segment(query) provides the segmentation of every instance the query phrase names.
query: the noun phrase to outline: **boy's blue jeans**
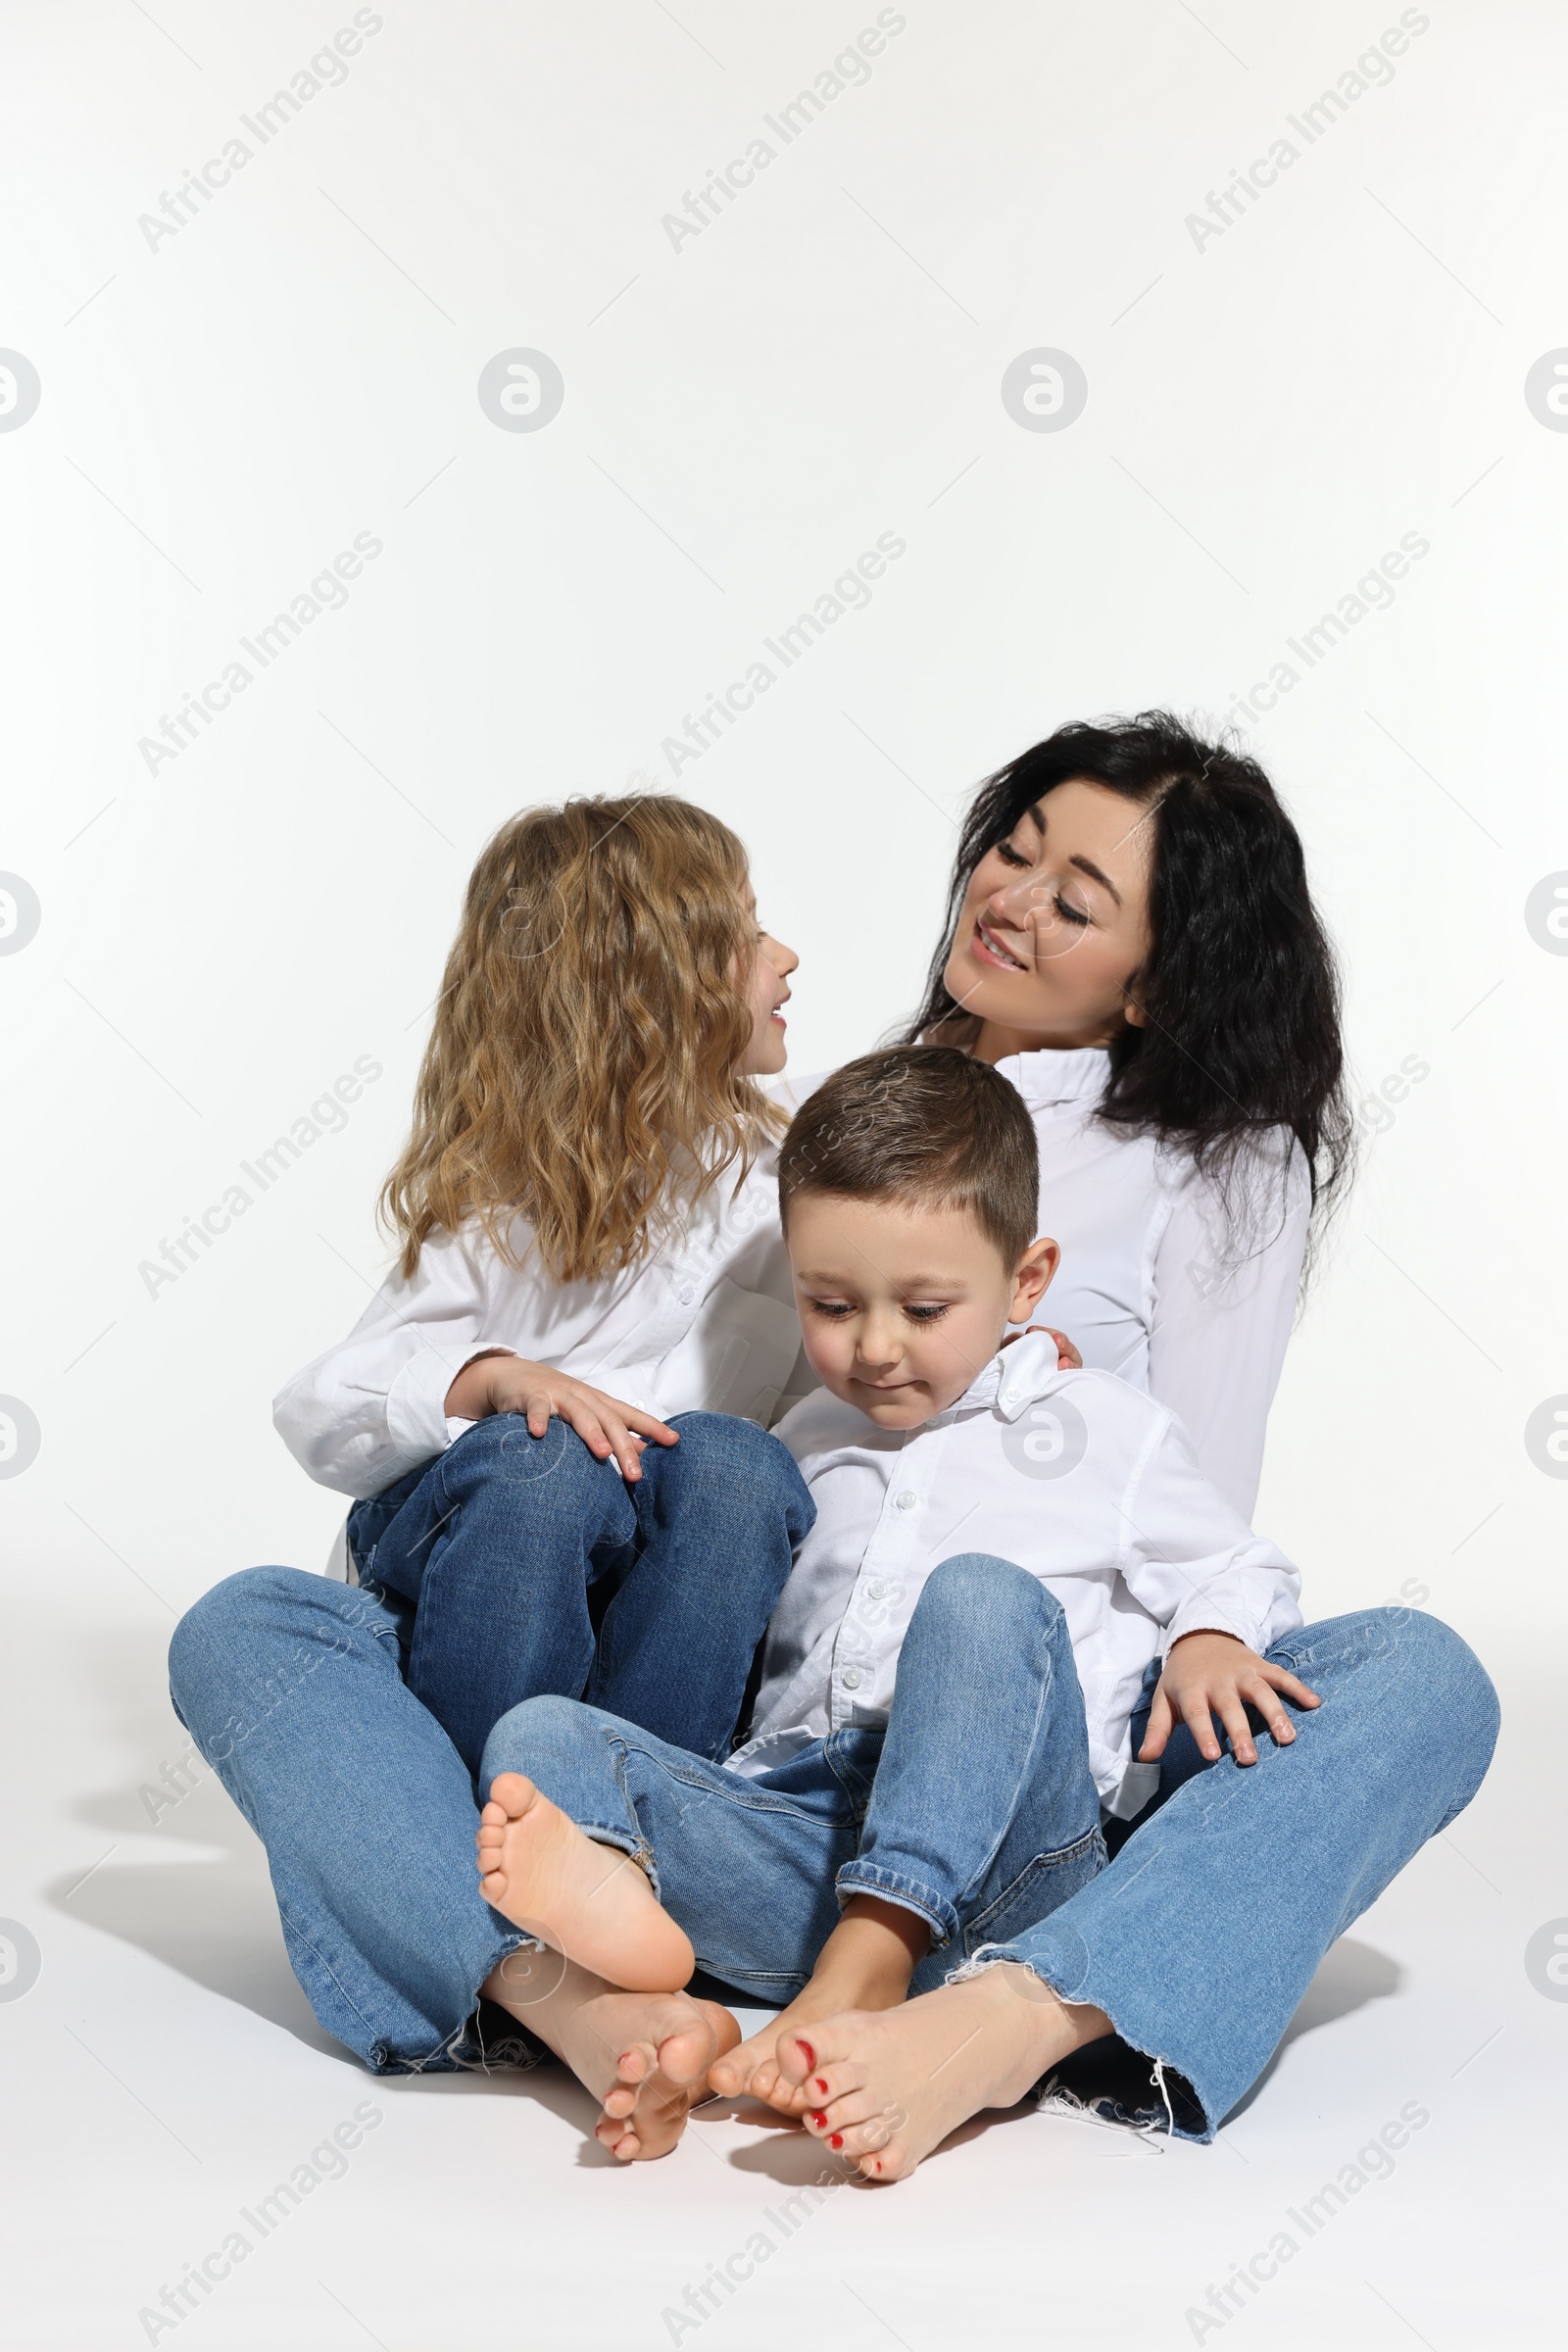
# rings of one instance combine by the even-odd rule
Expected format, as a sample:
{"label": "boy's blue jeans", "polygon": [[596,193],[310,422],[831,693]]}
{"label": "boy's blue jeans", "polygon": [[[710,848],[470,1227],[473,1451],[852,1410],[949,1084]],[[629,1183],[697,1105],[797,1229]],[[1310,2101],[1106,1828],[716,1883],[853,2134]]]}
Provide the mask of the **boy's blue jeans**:
{"label": "boy's blue jeans", "polygon": [[363,1582],[416,1604],[406,1680],[475,1772],[491,1726],[522,1700],[544,1692],[585,1697],[710,1759],[728,1753],[753,1657],[815,1508],[790,1452],[763,1429],[734,1417],[694,1411],[677,1417],[678,1445],[644,1448],[641,1479],[631,1487],[559,1417],[536,1439],[520,1414],[495,1413],[465,1432],[444,1454],[351,1512],[348,1535]]}
{"label": "boy's blue jeans", "polygon": [[[1488,1767],[1498,1727],[1495,1693],[1473,1652],[1446,1624],[1413,1610],[1375,1608],[1301,1629],[1268,1653],[1305,1678],[1325,1703],[1296,1716],[1297,1740],[1281,1750],[1262,1738],[1256,1766],[1201,1765],[1188,1741],[1188,1776],[1108,1865],[1040,1923],[979,1956],[1021,1960],[1069,2000],[1099,2004],[1133,2050],[1163,2061],[1193,2091],[1175,2117],[1178,2133],[1206,2139],[1263,2070],[1327,1950],[1417,1850],[1468,1804]],[[179,1715],[267,1848],[291,1962],[323,2027],[377,2070],[407,2072],[478,2063],[475,1990],[521,1938],[478,1894],[473,1848],[478,1813],[471,1778],[451,1740],[404,1682],[399,1634],[407,1615],[383,1596],[287,1568],[263,1568],[221,1582],[185,1615],[171,1644],[171,1689]],[[1124,2112],[1164,2125],[1165,2109],[1147,2068]]]}
{"label": "boy's blue jeans", "polygon": [[923,1962],[916,1988],[939,1983],[956,1962],[1035,1923],[1091,1881],[1106,1863],[1080,1689],[1063,1608],[1036,1578],[1003,1560],[972,1553],[943,1562],[926,1581],[904,1641],[888,1729],[842,1729],[757,1779],[726,1770],[593,1706],[542,1696],[515,1708],[495,1727],[485,1747],[480,1787],[507,1771],[523,1772],[593,1838],[635,1855],[693,1943],[702,1969],[754,2000],[785,2002],[802,1986],[851,1895],[877,1895],[923,1918],[940,1949]]}

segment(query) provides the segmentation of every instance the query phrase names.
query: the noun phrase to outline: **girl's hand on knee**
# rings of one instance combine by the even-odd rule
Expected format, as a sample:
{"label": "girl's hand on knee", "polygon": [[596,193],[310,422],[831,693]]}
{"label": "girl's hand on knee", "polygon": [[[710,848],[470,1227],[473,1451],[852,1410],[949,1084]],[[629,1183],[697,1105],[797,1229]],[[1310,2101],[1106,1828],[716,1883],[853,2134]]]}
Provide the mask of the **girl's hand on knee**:
{"label": "girl's hand on knee", "polygon": [[1205,1761],[1217,1761],[1222,1750],[1212,1723],[1216,1714],[1230,1739],[1238,1765],[1255,1764],[1257,1752],[1248,1718],[1249,1705],[1260,1714],[1277,1745],[1291,1744],[1297,1734],[1278,1694],[1283,1693],[1302,1708],[1313,1709],[1322,1701],[1293,1674],[1259,1656],[1237,1638],[1215,1632],[1198,1632],[1181,1638],[1170,1650],[1153,1699],[1139,1762],[1159,1759],[1178,1721],[1187,1723]]}
{"label": "girl's hand on knee", "polygon": [[649,1440],[667,1446],[678,1443],[678,1433],[656,1416],[553,1368],[509,1353],[499,1352],[469,1360],[451,1385],[443,1406],[448,1417],[478,1420],[503,1411],[524,1415],[531,1435],[542,1439],[552,1416],[560,1417],[570,1426],[599,1460],[613,1460],[628,1484],[641,1478],[639,1455]]}

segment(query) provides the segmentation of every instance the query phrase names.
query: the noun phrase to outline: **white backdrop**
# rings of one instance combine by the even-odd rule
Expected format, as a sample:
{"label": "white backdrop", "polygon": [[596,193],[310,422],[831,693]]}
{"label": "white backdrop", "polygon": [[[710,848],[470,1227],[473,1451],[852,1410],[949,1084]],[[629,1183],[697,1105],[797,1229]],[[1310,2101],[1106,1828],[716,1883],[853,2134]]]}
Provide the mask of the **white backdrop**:
{"label": "white backdrop", "polygon": [[[1257,1519],[1302,1562],[1311,1613],[1424,1592],[1500,1673],[1561,1651],[1567,1466],[1545,1445],[1568,1384],[1561,1186],[1568,941],[1548,920],[1568,865],[1563,643],[1568,340],[1560,133],[1568,21],[1551,0],[1106,1],[480,4],[7,3],[0,176],[12,246],[0,338],[5,635],[0,927],[7,1213],[0,1385],[17,1438],[0,1484],[13,1676],[31,1681],[23,1619],[56,1610],[58,1657],[129,1656],[151,1678],[172,1614],[222,1574],[258,1560],[321,1561],[341,1508],[297,1472],[269,1426],[271,1392],[356,1318],[387,1261],[372,1222],[471,858],[519,804],[646,779],[701,799],[750,844],[764,920],[801,950],[791,1054],[808,1069],[862,1049],[917,1000],[964,796],[980,774],[1064,718],[1159,703],[1243,723],[1295,812],[1346,965],[1364,1171],[1289,1355]],[[355,1069],[377,1073],[266,1191],[241,1171]],[[900,546],[864,605],[827,622],[818,599],[878,540]],[[760,661],[773,678],[696,757],[687,725]],[[178,1234],[239,1185],[251,1202],[179,1271]],[[823,630],[788,666],[765,643],[815,609]]]}
{"label": "white backdrop", "polygon": [[[1258,1518],[1301,1556],[1323,1608],[1379,1597],[1418,1572],[1444,1613],[1491,1642],[1564,1629],[1557,1551],[1568,1493],[1529,1458],[1526,1417],[1565,1388],[1558,1048],[1568,965],[1526,929],[1528,892],[1568,860],[1562,766],[1565,414],[1526,406],[1526,370],[1566,338],[1555,124],[1568,24],[1544,0],[1398,11],[1136,1],[1112,7],[830,7],[376,8],[132,8],[116,3],[10,15],[5,194],[18,238],[3,337],[38,370],[37,412],[0,441],[7,542],[4,866],[37,893],[37,936],[0,962],[7,1065],[7,1299],[0,1386],[37,1416],[37,1461],[0,1489],[9,1547],[99,1589],[110,1545],[174,1604],[256,1558],[316,1561],[336,1518],[271,1437],[266,1403],[282,1377],[353,1321],[385,1260],[372,1221],[469,862],[494,824],[521,803],[646,778],[701,798],[748,840],[766,920],[802,950],[791,1048],[802,1069],[858,1051],[917,999],[964,793],[981,772],[1065,717],[1164,702],[1218,717],[1275,672],[1250,735],[1295,810],[1345,960],[1359,1093],[1430,1069],[1368,1120],[1360,1194],[1290,1355]],[[521,348],[556,362],[565,397],[541,429],[497,429],[475,393],[485,363]],[[1064,429],[1022,429],[1000,396],[1004,369],[1039,348],[1078,362],[1088,404]],[[363,1055],[384,1073],[266,1195],[241,1171]],[[788,668],[766,647],[885,533],[907,551]],[[174,1280],[137,1271],[237,1182],[253,1203]],[[696,758],[684,726],[760,660],[775,681]],[[684,209],[735,158],[756,176],[696,230]],[[1429,545],[1392,588],[1354,589],[1407,534]],[[1366,617],[1292,651],[1349,596]],[[1261,158],[1260,193],[1222,197]]]}

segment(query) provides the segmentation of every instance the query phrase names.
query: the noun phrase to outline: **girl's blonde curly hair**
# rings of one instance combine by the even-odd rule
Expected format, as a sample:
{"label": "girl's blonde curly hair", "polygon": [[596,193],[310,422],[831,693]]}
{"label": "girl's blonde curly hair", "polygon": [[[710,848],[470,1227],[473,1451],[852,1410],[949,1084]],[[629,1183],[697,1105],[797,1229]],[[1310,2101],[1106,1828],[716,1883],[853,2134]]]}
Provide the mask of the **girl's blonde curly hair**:
{"label": "girl's blonde curly hair", "polygon": [[475,864],[416,1090],[413,1131],[380,1195],[382,1220],[400,1241],[403,1274],[412,1276],[427,1235],[476,1217],[501,1257],[519,1263],[512,1220],[525,1218],[545,1266],[561,1282],[595,1279],[639,1263],[655,1241],[735,1167],[738,1181],[785,1117],[742,1070],[754,1030],[749,995],[759,934],[742,899],[748,866],[742,843],[718,818],[674,797],[586,797],[522,812],[500,828]]}

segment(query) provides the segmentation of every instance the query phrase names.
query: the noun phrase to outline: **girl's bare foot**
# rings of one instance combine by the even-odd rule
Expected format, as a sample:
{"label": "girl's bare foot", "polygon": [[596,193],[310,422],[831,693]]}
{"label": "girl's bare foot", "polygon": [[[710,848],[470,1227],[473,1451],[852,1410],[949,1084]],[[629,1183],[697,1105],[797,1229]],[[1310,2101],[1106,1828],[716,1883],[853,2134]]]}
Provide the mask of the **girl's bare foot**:
{"label": "girl's bare foot", "polygon": [[643,1871],[619,1849],[593,1841],[522,1775],[498,1774],[482,1812],[476,1840],[481,1894],[514,1924],[602,1978],[632,1991],[672,1991],[687,1983],[696,1961],[689,1939],[659,1903]]}
{"label": "girl's bare foot", "polygon": [[738,2040],[739,2025],[722,2006],[675,1992],[626,1992],[569,1962],[555,1962],[544,1972],[535,1965],[539,1956],[524,1951],[509,1956],[480,1989],[506,2008],[549,2045],[602,2104],[595,2136],[621,2162],[652,2159],[668,2153],[680,2136],[693,2101],[706,2096],[705,2075],[716,2052]]}
{"label": "girl's bare foot", "polygon": [[799,2118],[815,2102],[807,2084],[784,2077],[777,2054],[797,2029],[847,2013],[889,2009],[905,2001],[912,1970],[929,1946],[929,1930],[920,1915],[871,1896],[856,1896],[847,1904],[841,1921],[823,1947],[810,1980],[793,2001],[758,2033],[719,2058],[709,2072],[711,2090],[727,2096],[750,2095],[785,2114]]}
{"label": "girl's bare foot", "polygon": [[880,2013],[851,2013],[817,2023],[807,2035],[780,2036],[780,2078],[809,2093],[806,2127],[873,2181],[904,2179],[958,2126],[983,2108],[1016,2105],[1046,2071],[1070,2051],[1114,2030],[1105,2015],[1094,2007],[1063,2004],[1024,1968],[1006,1962]]}

